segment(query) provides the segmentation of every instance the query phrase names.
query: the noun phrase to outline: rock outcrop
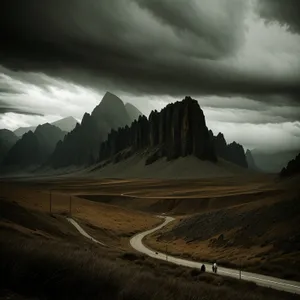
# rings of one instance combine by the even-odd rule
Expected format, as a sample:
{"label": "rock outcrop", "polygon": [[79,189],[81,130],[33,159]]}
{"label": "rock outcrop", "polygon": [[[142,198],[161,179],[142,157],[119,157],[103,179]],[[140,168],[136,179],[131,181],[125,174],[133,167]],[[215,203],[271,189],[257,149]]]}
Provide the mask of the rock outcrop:
{"label": "rock outcrop", "polygon": [[12,131],[5,129],[1,129],[0,132],[0,164],[8,152],[14,145],[18,140],[19,139]]}
{"label": "rock outcrop", "polygon": [[66,134],[58,128],[50,124],[46,123],[38,126],[34,132],[30,131],[24,134],[9,151],[5,157],[2,163],[4,167],[8,167],[23,168],[31,166],[36,166],[44,163],[49,157],[53,151],[58,141],[62,140]]}
{"label": "rock outcrop", "polygon": [[300,152],[294,159],[288,162],[287,166],[282,169],[280,173],[280,176],[283,177],[289,177],[300,174]]}
{"label": "rock outcrop", "polygon": [[107,92],[98,106],[93,110],[91,114],[85,113],[82,120],[81,124],[77,124],[74,130],[67,134],[64,140],[58,144],[53,154],[48,162],[49,165],[55,168],[67,167],[72,165],[79,166],[88,165],[96,162],[98,158],[101,143],[106,139],[109,132],[113,129],[130,125],[133,120],[128,114],[124,104],[121,99],[111,93]]}
{"label": "rock outcrop", "polygon": [[219,133],[217,136],[213,136],[213,135],[212,131],[210,135],[213,141],[217,156],[218,156],[228,161],[240,166],[244,168],[248,168],[248,165],[245,153],[243,146],[235,142],[228,144],[227,143],[223,134]]}
{"label": "rock outcrop", "polygon": [[187,96],[183,101],[174,103],[168,105],[160,112],[152,111],[148,119],[144,116],[140,116],[139,119],[134,121],[130,127],[126,126],[117,130],[112,130],[108,136],[107,140],[101,145],[100,154],[100,160],[108,159],[126,149],[126,156],[131,155],[143,149],[150,149],[151,156],[148,157],[146,164],[149,164],[162,157],[166,157],[169,161],[183,156],[193,155],[200,159],[213,161],[217,160],[212,141],[206,124],[204,115],[197,101]]}

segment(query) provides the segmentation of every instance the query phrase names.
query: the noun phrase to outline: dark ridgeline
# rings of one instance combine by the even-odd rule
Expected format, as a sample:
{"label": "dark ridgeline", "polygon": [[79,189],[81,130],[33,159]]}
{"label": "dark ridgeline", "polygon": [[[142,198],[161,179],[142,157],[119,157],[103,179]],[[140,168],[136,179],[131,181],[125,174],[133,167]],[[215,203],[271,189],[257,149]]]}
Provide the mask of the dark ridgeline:
{"label": "dark ridgeline", "polygon": [[24,134],[21,139],[18,140],[13,147],[9,150],[2,163],[2,165],[6,167],[11,166],[24,168],[30,166],[43,164],[49,157],[53,151],[58,141],[63,139],[66,133],[55,126],[46,123],[38,126],[34,132],[30,131]]}
{"label": "dark ridgeline", "polygon": [[18,140],[19,139],[12,131],[5,129],[1,129],[0,132],[0,164],[8,152],[14,145]]}
{"label": "dark ridgeline", "polygon": [[138,110],[133,110],[134,106],[126,106],[130,108],[130,113],[128,113],[127,109],[121,99],[111,93],[107,92],[98,106],[97,105],[91,114],[85,113],[82,120],[81,124],[77,124],[74,130],[67,134],[63,141],[58,143],[54,152],[47,164],[55,168],[67,167],[72,165],[79,166],[87,165],[95,163],[98,159],[99,151],[101,143],[106,139],[108,134],[112,129],[116,129],[130,124],[136,116]]}
{"label": "dark ridgeline", "polygon": [[138,120],[134,121],[130,127],[126,126],[117,130],[112,130],[107,139],[101,146],[99,157],[100,161],[111,158],[123,150],[127,150],[124,158],[146,148],[153,150],[151,156],[147,159],[146,164],[151,163],[160,158],[165,157],[170,160],[189,155],[193,155],[198,158],[204,160],[217,161],[217,159],[205,120],[204,114],[197,101],[187,96],[183,101],[178,102],[167,105],[161,112],[152,111],[148,119],[144,116],[140,116]]}
{"label": "dark ridgeline", "polygon": [[280,173],[280,176],[283,177],[288,177],[293,176],[299,174],[300,174],[300,152],[294,159],[288,162],[287,166],[282,169]]}
{"label": "dark ridgeline", "polygon": [[216,136],[213,135],[212,131],[210,131],[210,136],[213,141],[215,149],[217,156],[218,156],[228,161],[240,166],[244,168],[248,168],[248,165],[245,153],[243,146],[235,142],[228,144],[227,143],[223,134],[221,133],[220,133]]}

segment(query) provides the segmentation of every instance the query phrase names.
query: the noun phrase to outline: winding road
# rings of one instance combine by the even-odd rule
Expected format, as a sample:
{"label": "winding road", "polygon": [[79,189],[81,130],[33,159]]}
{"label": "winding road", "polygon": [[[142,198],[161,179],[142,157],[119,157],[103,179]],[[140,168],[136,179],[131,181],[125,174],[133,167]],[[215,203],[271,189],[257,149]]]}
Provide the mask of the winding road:
{"label": "winding road", "polygon": [[[137,234],[130,239],[130,243],[132,247],[136,250],[153,258],[163,260],[172,263],[192,268],[196,268],[200,269],[201,265],[205,264],[207,272],[212,272],[211,269],[212,265],[208,263],[197,262],[179,258],[168,255],[166,253],[158,252],[152,250],[146,247],[143,243],[143,238],[152,233],[162,228],[175,219],[171,217],[166,217],[158,216],[166,220],[160,225],[150,230]],[[258,285],[275,289],[296,294],[300,294],[300,282],[290,281],[268,276],[242,271],[241,276],[242,280],[254,282]],[[240,278],[240,274],[239,270],[231,269],[218,266],[218,274],[227,276],[235,278]]]}
{"label": "winding road", "polygon": [[86,232],[75,220],[71,218],[67,218],[68,221],[78,230],[80,234],[91,240],[91,241],[100,245],[103,246],[107,247],[107,245],[95,239]]}
{"label": "winding road", "polygon": [[[162,228],[174,220],[174,218],[166,216],[157,216],[166,220],[160,225],[152,229],[137,234],[130,239],[130,245],[137,251],[153,258],[162,260],[179,265],[192,268],[196,268],[200,269],[201,265],[205,264],[207,272],[211,272],[211,264],[207,263],[197,262],[179,258],[172,256],[168,255],[165,253],[155,251],[148,248],[142,242],[143,238],[152,233]],[[300,282],[286,280],[264,275],[242,271],[241,275],[241,279],[247,281],[253,282],[261,286],[267,287],[278,290],[300,295]],[[108,247],[105,244],[95,239],[86,232],[75,220],[71,218],[67,218],[68,221],[84,236],[94,242],[103,246]],[[230,277],[236,278],[240,278],[240,274],[239,270],[231,269],[218,266],[218,274]]]}

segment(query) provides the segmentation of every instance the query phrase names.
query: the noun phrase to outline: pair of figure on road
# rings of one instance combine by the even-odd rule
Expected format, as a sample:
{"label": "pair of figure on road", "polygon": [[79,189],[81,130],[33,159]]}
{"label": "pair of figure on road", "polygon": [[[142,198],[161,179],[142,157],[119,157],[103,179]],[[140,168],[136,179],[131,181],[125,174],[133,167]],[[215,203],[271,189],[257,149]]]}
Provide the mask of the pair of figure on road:
{"label": "pair of figure on road", "polygon": [[[212,266],[212,271],[215,273],[217,273],[217,265],[215,262]],[[205,272],[206,270],[206,268],[204,264],[202,264],[201,269],[200,268],[201,272]]]}

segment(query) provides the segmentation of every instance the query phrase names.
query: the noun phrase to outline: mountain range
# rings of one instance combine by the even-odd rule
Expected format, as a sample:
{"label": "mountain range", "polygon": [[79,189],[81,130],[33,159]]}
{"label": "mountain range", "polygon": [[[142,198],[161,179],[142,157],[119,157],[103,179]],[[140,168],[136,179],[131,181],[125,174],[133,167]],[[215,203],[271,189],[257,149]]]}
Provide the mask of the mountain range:
{"label": "mountain range", "polygon": [[0,132],[0,164],[8,152],[18,140],[19,139],[12,131],[5,129],[1,129]]}
{"label": "mountain range", "polygon": [[[70,116],[51,123],[50,124],[55,126],[59,128],[63,131],[68,132],[72,131],[75,127],[77,123],[77,120],[74,118]],[[36,128],[36,126],[31,126],[29,127],[21,127],[15,130],[14,133],[17,137],[21,137],[26,133],[30,131],[34,132]]]}
{"label": "mountain range", "polygon": [[37,166],[45,163],[54,150],[57,143],[60,140],[65,136],[66,132],[64,132],[59,128],[53,125],[46,123],[47,124],[39,125],[34,131],[30,131],[24,134],[11,148],[7,153],[4,158],[2,162],[2,168],[12,170],[23,168],[22,169],[34,166]]}
{"label": "mountain range", "polygon": [[95,107],[91,114],[87,113],[84,114],[81,124],[77,124],[74,130],[67,134],[63,141],[59,142],[53,154],[48,161],[48,165],[55,168],[60,168],[74,165],[77,166],[82,166],[92,164],[97,161],[101,143],[105,141],[110,131],[126,125],[130,125],[139,115],[143,114],[130,104],[125,105],[120,98],[109,92],[107,92],[98,106]]}
{"label": "mountain range", "polygon": [[[92,165],[94,170],[98,170],[109,164],[116,164],[129,158],[133,159],[138,155],[142,159],[139,163],[145,166],[153,165],[158,161],[174,162],[181,158],[192,156],[201,161],[206,161],[206,168],[219,168],[217,172],[221,173],[219,166],[239,172],[243,169],[248,169],[258,172],[261,168],[261,164],[256,161],[258,151],[244,150],[243,146],[235,142],[227,143],[223,133],[214,134],[207,126],[204,114],[197,101],[189,97],[175,103],[169,104],[159,112],[153,110],[147,119],[136,107],[129,103],[124,104],[121,99],[108,91],[100,102],[91,113],[85,113],[80,124],[72,116],[49,124],[44,124],[37,127],[19,128],[16,132],[20,137],[8,130],[0,130],[0,149],[2,169],[20,169],[35,166],[57,169],[74,166],[78,168],[85,168]],[[197,162],[198,168],[202,170],[202,165]],[[26,130],[32,129],[22,135]],[[286,165],[282,161],[282,167]]]}

